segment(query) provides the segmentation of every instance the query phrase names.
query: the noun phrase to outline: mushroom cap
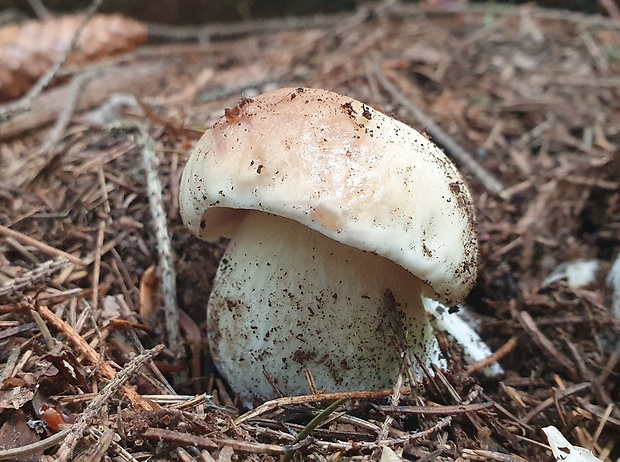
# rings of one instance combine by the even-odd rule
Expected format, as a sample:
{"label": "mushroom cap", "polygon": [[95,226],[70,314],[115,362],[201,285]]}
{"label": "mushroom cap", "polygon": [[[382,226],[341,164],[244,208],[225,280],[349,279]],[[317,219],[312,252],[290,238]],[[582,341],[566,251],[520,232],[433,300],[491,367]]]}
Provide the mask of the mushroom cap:
{"label": "mushroom cap", "polygon": [[232,237],[248,210],[259,210],[294,220],[341,243],[383,256],[399,264],[425,283],[424,295],[450,305],[461,302],[475,283],[478,253],[474,208],[469,190],[452,162],[427,138],[410,127],[351,98],[324,90],[303,88],[285,88],[250,99],[244,98],[208,130],[197,144],[184,170],[180,192],[180,210],[184,223],[195,234],[209,241],[222,236]]}

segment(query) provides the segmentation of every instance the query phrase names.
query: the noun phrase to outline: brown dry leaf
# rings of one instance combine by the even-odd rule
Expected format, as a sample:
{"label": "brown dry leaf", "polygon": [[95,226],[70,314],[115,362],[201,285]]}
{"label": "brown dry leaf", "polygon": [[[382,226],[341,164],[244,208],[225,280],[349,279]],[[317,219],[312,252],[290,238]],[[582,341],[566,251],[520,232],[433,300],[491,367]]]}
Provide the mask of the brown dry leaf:
{"label": "brown dry leaf", "polygon": [[[38,437],[29,427],[27,423],[28,418],[23,411],[19,410],[11,414],[7,421],[0,427],[0,449],[9,449],[22,447],[26,445],[35,443],[39,441]],[[40,460],[39,456],[35,455],[23,456],[18,460],[25,462],[36,461]]]}
{"label": "brown dry leaf", "polygon": [[[73,38],[84,19],[82,16],[65,16],[41,20],[31,20],[18,25],[13,24],[0,28],[0,101],[15,99],[28,91],[30,87],[59,57],[70,45]],[[118,15],[96,15],[88,23],[82,32],[77,45],[66,62],[74,64],[82,64],[120,52],[132,50],[146,41],[147,29],[143,23]]]}
{"label": "brown dry leaf", "polygon": [[220,451],[219,455],[218,462],[230,462],[232,461],[232,457],[234,454],[234,450],[229,446],[224,446]]}
{"label": "brown dry leaf", "polygon": [[31,400],[34,394],[32,391],[24,387],[16,387],[12,389],[7,391],[0,391],[0,410],[7,409],[18,409]]}
{"label": "brown dry leaf", "polygon": [[87,380],[87,376],[86,372],[75,356],[71,351],[66,350],[56,354],[46,354],[43,359],[49,362],[50,366],[45,369],[45,373],[41,375],[38,381],[38,390],[42,391],[49,395],[66,392],[69,386],[79,388],[81,391],[86,393],[91,391]]}
{"label": "brown dry leaf", "polygon": [[401,462],[405,460],[399,456],[394,450],[387,446],[383,445],[382,448],[382,454],[380,460],[380,462]]}
{"label": "brown dry leaf", "polygon": [[153,300],[154,294],[157,290],[159,286],[159,282],[156,271],[156,266],[152,265],[143,273],[140,283],[140,316],[151,321],[154,320],[156,313],[156,308]]}

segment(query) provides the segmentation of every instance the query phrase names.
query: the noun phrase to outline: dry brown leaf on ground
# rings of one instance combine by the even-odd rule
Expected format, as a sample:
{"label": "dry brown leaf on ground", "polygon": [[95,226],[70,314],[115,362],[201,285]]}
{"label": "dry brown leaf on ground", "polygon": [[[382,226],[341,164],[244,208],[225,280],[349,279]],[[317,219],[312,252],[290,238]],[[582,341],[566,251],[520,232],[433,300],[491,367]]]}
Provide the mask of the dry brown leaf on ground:
{"label": "dry brown leaf on ground", "polygon": [[[54,163],[37,153],[72,94],[72,85],[60,85],[39,95],[30,110],[0,124],[0,356],[0,450],[19,423],[35,445],[44,443],[49,455],[67,433],[25,431],[26,421],[46,418],[49,425],[91,414],[87,407],[108,380],[104,374],[128,363],[138,352],[164,340],[162,316],[147,329],[138,322],[142,295],[150,295],[155,308],[161,304],[156,288],[140,293],[140,281],[147,268],[159,265],[146,186],[133,133],[107,127],[127,116],[150,127],[149,135],[156,141],[164,207],[176,262],[179,308],[192,317],[193,324],[181,325],[187,343],[207,338],[205,307],[226,244],[199,241],[185,231],[179,215],[178,187],[192,138],[182,131],[192,126],[204,131],[243,96],[250,98],[282,86],[328,88],[383,108],[419,130],[428,132],[428,125],[414,116],[416,109],[507,188],[500,197],[490,194],[484,182],[464,165],[478,212],[481,255],[479,281],[462,312],[472,317],[506,374],[498,379],[483,376],[480,364],[465,369],[462,349],[440,332],[441,347],[450,359],[450,371],[438,371],[413,389],[403,387],[397,409],[389,407],[394,391],[330,393],[278,398],[244,414],[213,366],[208,347],[179,361],[166,351],[105,404],[90,427],[115,431],[122,445],[82,432],[75,454],[87,458],[107,451],[110,458],[190,461],[189,456],[208,462],[247,461],[275,462],[295,448],[295,460],[368,460],[384,444],[404,460],[555,461],[542,428],[555,425],[573,446],[587,448],[601,461],[614,462],[620,457],[620,375],[619,324],[614,300],[620,289],[605,287],[605,279],[620,254],[620,83],[619,27],[606,18],[542,9],[473,4],[456,11],[420,9],[420,3],[396,3],[378,12],[329,17],[315,29],[293,30],[288,22],[252,24],[252,32],[223,36],[209,43],[196,40],[197,27],[186,44],[170,39],[111,64],[83,84],[70,121],[56,139]],[[601,267],[590,284],[578,289],[565,267],[575,262],[595,262]],[[301,443],[294,438],[329,404],[345,396],[345,404]],[[28,189],[21,185],[41,159],[48,168]],[[19,439],[21,455],[34,447]],[[135,111],[135,99],[144,103],[145,111]]]}
{"label": "dry brown leaf on ground", "polygon": [[[0,429],[0,449],[9,449],[16,448],[37,442],[39,439],[35,432],[27,425],[28,417],[25,412],[20,409],[6,416],[2,416],[8,419]],[[35,455],[25,455],[20,460],[27,462],[34,462],[40,459]]]}
{"label": "dry brown leaf on ground", "polygon": [[[36,79],[41,76],[70,45],[72,40],[84,18],[80,16],[65,16],[41,20],[32,20],[19,24],[13,24],[0,28],[0,102],[14,99],[25,93]],[[68,63],[79,64],[90,62],[102,57],[133,49],[146,41],[147,29],[143,23],[118,15],[95,15],[88,23],[80,36],[78,44],[69,57]]]}

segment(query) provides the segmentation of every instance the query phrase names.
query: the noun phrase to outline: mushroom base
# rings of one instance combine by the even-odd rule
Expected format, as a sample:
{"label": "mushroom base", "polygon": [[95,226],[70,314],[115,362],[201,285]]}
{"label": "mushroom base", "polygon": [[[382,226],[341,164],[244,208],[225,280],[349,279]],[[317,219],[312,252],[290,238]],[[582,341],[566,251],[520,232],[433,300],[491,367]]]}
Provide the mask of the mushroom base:
{"label": "mushroom base", "polygon": [[209,345],[214,362],[233,390],[238,393],[246,405],[277,396],[269,380],[284,396],[310,393],[304,369],[310,371],[318,388],[333,392],[391,388],[397,379],[401,361],[399,351],[407,351],[412,359],[418,355],[426,365],[446,366],[420,298],[422,282],[401,267],[382,257],[341,244],[294,221],[260,212],[250,212],[231,241],[220,263],[207,309]]}

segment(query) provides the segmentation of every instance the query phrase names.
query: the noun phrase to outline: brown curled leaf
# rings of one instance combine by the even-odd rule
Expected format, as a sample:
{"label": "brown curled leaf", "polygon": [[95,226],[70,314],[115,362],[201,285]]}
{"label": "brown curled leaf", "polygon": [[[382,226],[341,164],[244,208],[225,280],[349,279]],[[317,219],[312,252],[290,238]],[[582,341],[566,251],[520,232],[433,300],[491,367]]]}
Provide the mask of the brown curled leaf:
{"label": "brown curled leaf", "polygon": [[[8,25],[0,28],[0,101],[15,99],[28,91],[30,87],[59,57],[70,45],[84,18],[80,16],[64,16],[41,20],[32,20],[19,24]],[[67,64],[83,64],[124,51],[130,51],[146,41],[147,29],[143,23],[118,15],[105,15],[101,14],[93,17],[84,28],[77,45],[68,58]]]}

